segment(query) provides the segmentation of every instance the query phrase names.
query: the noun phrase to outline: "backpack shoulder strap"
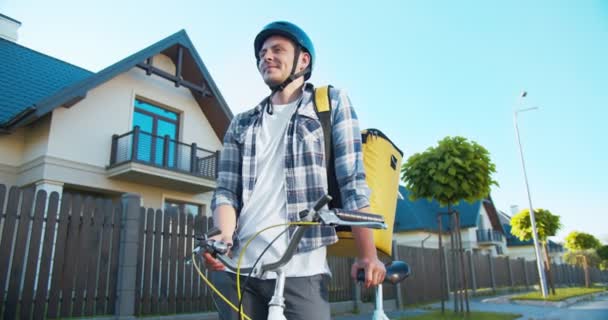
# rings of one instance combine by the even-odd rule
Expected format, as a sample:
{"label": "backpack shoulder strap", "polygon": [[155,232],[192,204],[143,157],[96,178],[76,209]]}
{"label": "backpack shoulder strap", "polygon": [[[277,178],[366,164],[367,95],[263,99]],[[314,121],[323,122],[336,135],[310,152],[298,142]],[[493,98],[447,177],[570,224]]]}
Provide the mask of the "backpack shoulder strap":
{"label": "backpack shoulder strap", "polygon": [[325,153],[329,194],[334,199],[329,203],[330,208],[337,208],[341,207],[341,197],[335,172],[335,167],[332,137],[331,108],[332,110],[330,94],[333,86],[322,86],[324,87],[315,88],[314,95],[314,106],[322,127],[324,136]]}
{"label": "backpack shoulder strap", "polygon": [[330,159],[329,155],[331,155],[332,147],[331,149],[332,143],[331,116],[331,109],[330,90],[331,86],[322,86],[324,87],[315,88],[314,95],[314,107],[323,129],[325,144],[325,154],[329,156],[326,157],[326,167],[329,168]]}

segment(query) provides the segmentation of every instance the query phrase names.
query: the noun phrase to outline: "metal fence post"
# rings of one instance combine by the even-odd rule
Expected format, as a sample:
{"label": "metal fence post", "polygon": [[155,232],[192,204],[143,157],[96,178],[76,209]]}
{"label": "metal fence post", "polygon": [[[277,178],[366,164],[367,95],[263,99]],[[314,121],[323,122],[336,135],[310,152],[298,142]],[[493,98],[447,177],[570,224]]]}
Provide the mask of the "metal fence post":
{"label": "metal fence post", "polygon": [[529,288],[529,282],[527,266],[526,260],[524,258],[520,258],[522,262],[524,275],[525,286],[528,291]]}
{"label": "metal fence post", "polygon": [[[401,285],[400,283],[396,283],[394,287],[396,291],[396,305],[397,309],[400,309],[403,305],[403,298],[402,294]],[[399,259],[399,253],[398,248],[399,248],[395,240],[392,240],[392,256],[393,261],[398,261]]]}
{"label": "metal fence post", "polygon": [[473,254],[471,251],[467,251],[467,253],[469,264],[471,283],[471,285],[472,293],[475,294],[477,289],[476,276],[474,263],[473,258]]}
{"label": "metal fence post", "polygon": [[512,289],[514,286],[514,277],[510,258],[506,257],[509,280],[509,283]]}
{"label": "metal fence post", "polygon": [[496,291],[496,283],[495,274],[493,256],[492,258],[491,254],[488,254],[489,265],[490,271],[491,285],[493,293],[497,292]]}
{"label": "metal fence post", "polygon": [[134,315],[135,311],[135,289],[136,277],[139,276],[136,271],[137,265],[137,258],[140,245],[138,242],[140,211],[140,196],[137,194],[128,193],[123,195],[121,201],[123,210],[123,214],[121,224],[121,235],[119,249],[117,285],[116,289],[117,291],[116,310],[115,319],[135,319]]}

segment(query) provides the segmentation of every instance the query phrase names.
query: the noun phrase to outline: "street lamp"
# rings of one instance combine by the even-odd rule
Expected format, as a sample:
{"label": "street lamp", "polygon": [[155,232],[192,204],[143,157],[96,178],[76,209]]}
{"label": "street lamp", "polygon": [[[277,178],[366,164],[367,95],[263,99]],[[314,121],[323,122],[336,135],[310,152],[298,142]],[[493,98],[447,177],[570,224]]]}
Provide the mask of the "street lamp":
{"label": "street lamp", "polygon": [[539,109],[535,107],[520,109],[523,98],[527,96],[527,92],[523,91],[519,96],[517,106],[518,109],[514,110],[514,123],[521,161],[529,203],[532,232],[536,256],[537,264],[541,287],[541,291],[544,298],[548,297],[548,291],[545,272],[542,264],[541,253],[536,225],[535,215],[533,209],[529,186],[526,171],[522,147],[518,128],[517,119],[518,112],[519,113]]}

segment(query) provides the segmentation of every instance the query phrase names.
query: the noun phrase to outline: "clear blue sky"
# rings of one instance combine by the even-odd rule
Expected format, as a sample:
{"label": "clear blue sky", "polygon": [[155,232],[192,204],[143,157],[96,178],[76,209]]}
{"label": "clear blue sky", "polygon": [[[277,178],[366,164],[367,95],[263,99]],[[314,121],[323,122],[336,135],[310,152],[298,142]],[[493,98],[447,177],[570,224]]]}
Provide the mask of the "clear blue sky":
{"label": "clear blue sky", "polygon": [[231,1],[138,1],[108,1],[96,2],[84,1],[0,0],[0,12],[22,22],[18,41],[23,45],[94,71],[99,70],[181,29],[186,30],[233,111],[237,113],[251,107],[268,94],[255,68],[252,40],[261,27],[273,20],[290,20],[308,31],[316,46],[318,59],[311,81],[318,85],[330,84],[347,90],[358,111],[362,126],[382,129],[408,156],[423,151],[447,135],[461,135],[479,143],[488,149],[497,168],[495,179],[501,184],[491,192],[497,207],[507,213],[511,204],[528,207],[513,125],[512,112],[521,89],[529,91],[523,107],[539,106],[539,110],[522,114],[519,122],[534,206],[548,209],[562,217],[564,228],[557,236],[559,241],[571,230],[588,231],[608,243],[607,181],[608,112],[608,1]]}

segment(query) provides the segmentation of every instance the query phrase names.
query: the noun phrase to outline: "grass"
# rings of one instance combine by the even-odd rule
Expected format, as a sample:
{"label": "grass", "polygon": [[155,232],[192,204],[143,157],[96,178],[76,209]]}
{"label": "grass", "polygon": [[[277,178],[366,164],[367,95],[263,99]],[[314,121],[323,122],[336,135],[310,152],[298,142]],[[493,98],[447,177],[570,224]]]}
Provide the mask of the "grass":
{"label": "grass", "polygon": [[471,312],[467,315],[468,314],[463,315],[454,313],[455,312],[446,310],[446,311],[442,316],[441,311],[437,311],[414,316],[410,316],[401,318],[395,320],[456,320],[456,319],[460,320],[464,319],[469,320],[510,320],[519,318],[522,315],[514,314],[502,313],[480,312]]}
{"label": "grass", "polygon": [[470,289],[469,292],[470,296],[475,297],[495,296],[496,295],[508,293],[514,293],[528,291],[530,290],[524,286],[516,286],[514,287],[499,287],[495,289],[490,288],[486,287],[482,288],[477,288],[475,293],[473,293]]}
{"label": "grass", "polygon": [[586,295],[594,293],[601,292],[606,290],[606,288],[595,288],[575,287],[570,288],[556,288],[556,295],[550,295],[545,299],[543,298],[541,293],[537,291],[517,296],[510,298],[513,300],[530,300],[553,301],[562,301],[569,298]]}

